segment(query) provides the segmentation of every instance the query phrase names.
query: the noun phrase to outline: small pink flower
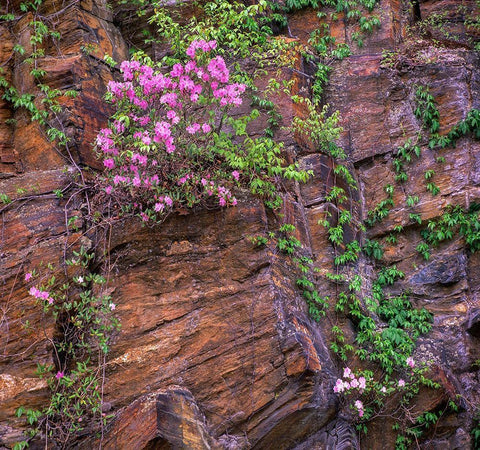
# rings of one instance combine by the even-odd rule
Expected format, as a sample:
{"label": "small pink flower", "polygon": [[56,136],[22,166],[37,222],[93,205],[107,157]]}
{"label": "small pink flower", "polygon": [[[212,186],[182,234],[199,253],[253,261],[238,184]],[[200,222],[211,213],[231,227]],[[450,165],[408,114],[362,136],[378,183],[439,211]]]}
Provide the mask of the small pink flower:
{"label": "small pink flower", "polygon": [[359,377],[358,381],[359,383],[359,388],[361,389],[365,389],[366,387],[366,379],[363,377]]}
{"label": "small pink flower", "polygon": [[347,368],[344,368],[343,375],[344,378],[351,378],[355,376],[353,375],[351,369],[349,367],[345,367]]}
{"label": "small pink flower", "polygon": [[233,178],[238,181],[239,179],[240,174],[239,173],[237,170],[234,170],[232,173]]}
{"label": "small pink flower", "polygon": [[113,189],[113,187],[111,186],[107,186],[105,189],[106,194],[110,195],[112,193]]}
{"label": "small pink flower", "polygon": [[344,383],[342,379],[337,379],[336,383],[333,389],[335,393],[340,393],[344,391],[345,389]]}
{"label": "small pink flower", "polygon": [[415,362],[413,358],[412,357],[408,357],[406,360],[406,364],[411,368],[414,368],[415,364]]}
{"label": "small pink flower", "polygon": [[380,389],[380,393],[381,392],[385,394],[387,391],[386,387],[384,386]]}
{"label": "small pink flower", "polygon": [[200,125],[198,123],[194,123],[186,127],[186,131],[190,134],[194,134],[200,129]]}
{"label": "small pink flower", "polygon": [[211,131],[211,127],[208,123],[204,123],[202,126],[202,131],[205,133],[207,133]]}
{"label": "small pink flower", "polygon": [[29,295],[36,297],[38,297],[38,296],[40,292],[36,287],[32,286],[29,290]]}
{"label": "small pink flower", "polygon": [[401,378],[398,382],[398,386],[400,387],[404,387],[405,385],[405,381],[402,379]]}
{"label": "small pink flower", "polygon": [[28,281],[32,278],[32,273],[29,272],[25,274],[25,281],[29,282]]}
{"label": "small pink flower", "polygon": [[116,306],[114,303],[110,303],[109,306],[109,307],[111,311],[115,310]]}
{"label": "small pink flower", "polygon": [[354,406],[357,408],[359,417],[363,417],[364,413],[363,407],[363,403],[359,400],[357,400],[356,402],[355,400]]}
{"label": "small pink flower", "polygon": [[115,163],[113,159],[105,159],[104,162],[104,166],[109,169],[113,169],[115,167]]}
{"label": "small pink flower", "polygon": [[64,377],[65,376],[63,371],[58,371],[56,375],[55,376],[56,379],[60,379]]}

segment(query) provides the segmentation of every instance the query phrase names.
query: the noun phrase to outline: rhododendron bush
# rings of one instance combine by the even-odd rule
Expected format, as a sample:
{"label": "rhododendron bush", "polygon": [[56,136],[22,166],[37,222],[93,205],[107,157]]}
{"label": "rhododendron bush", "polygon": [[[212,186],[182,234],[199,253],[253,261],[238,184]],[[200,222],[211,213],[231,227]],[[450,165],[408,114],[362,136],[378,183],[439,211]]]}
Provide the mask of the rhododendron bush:
{"label": "rhododendron bush", "polygon": [[123,81],[109,83],[107,98],[117,108],[109,127],[101,130],[97,138],[97,148],[102,156],[105,169],[103,180],[105,192],[120,204],[123,211],[139,214],[144,221],[159,221],[170,211],[203,203],[224,206],[234,206],[237,202],[232,189],[245,185],[254,193],[262,195],[272,206],[276,202],[276,178],[283,177],[305,180],[309,174],[297,170],[295,165],[285,166],[281,153],[282,147],[268,138],[251,139],[245,131],[247,123],[259,115],[255,110],[250,115],[234,119],[228,115],[231,108],[241,104],[246,85],[230,82],[230,73],[223,58],[212,54],[216,47],[215,41],[196,40],[191,43],[186,52],[188,59],[185,63],[177,63],[167,72],[158,69],[150,59],[124,61],[120,68],[123,75]]}

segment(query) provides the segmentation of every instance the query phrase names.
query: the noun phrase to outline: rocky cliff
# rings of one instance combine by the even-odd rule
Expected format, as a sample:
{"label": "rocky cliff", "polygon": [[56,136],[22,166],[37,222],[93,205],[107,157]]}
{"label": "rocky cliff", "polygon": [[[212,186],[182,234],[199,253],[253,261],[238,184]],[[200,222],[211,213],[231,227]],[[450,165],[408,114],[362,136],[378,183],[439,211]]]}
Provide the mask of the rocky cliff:
{"label": "rocky cliff", "polygon": [[[121,325],[105,364],[104,412],[113,416],[100,436],[87,431],[70,446],[116,449],[190,448],[195,449],[289,449],[396,448],[389,415],[373,419],[367,435],[356,433],[351,414],[332,389],[344,366],[329,349],[334,323],[353,335],[351,319],[330,313],[318,323],[311,318],[297,288],[291,261],[274,247],[255,247],[248,238],[268,231],[280,217],[265,208],[261,201],[245,193],[235,208],[204,210],[169,217],[161,226],[149,228],[134,220],[115,222],[106,234],[83,230],[82,216],[91,214],[81,195],[68,195],[73,182],[67,167],[79,166],[87,179],[100,167],[92,148],[97,131],[105,126],[111,111],[102,98],[109,80],[117,74],[102,60],[106,53],[119,62],[128,58],[128,48],[140,45],[155,58],[163,53],[162,47],[144,45],[139,29],[151,27],[127,5],[107,5],[104,0],[43,1],[41,12],[62,36],[39,60],[49,87],[77,90],[76,98],[62,98],[61,121],[71,144],[59,151],[47,140],[44,128],[5,99],[0,100],[0,192],[13,201],[1,205],[0,396],[0,448],[9,448],[21,438],[26,422],[13,414],[19,406],[42,407],[50,394],[45,381],[34,374],[38,363],[54,363],[53,340],[57,330],[55,322],[34,304],[24,281],[25,273],[44,262],[61,262],[65,247],[80,243],[107,250],[111,266],[108,285]],[[473,108],[480,108],[479,54],[473,48],[478,28],[468,26],[468,21],[480,13],[474,0],[421,1],[413,6],[407,1],[383,0],[377,5],[382,26],[358,47],[351,36],[357,29],[341,18],[330,26],[335,39],[352,45],[353,55],[335,63],[321,101],[341,113],[343,132],[340,139],[359,190],[346,189],[353,223],[361,223],[385,195],[385,183],[396,183],[392,160],[407,138],[416,136],[423,155],[409,165],[409,182],[394,191],[394,205],[386,219],[358,233],[358,240],[375,239],[385,245],[384,262],[406,273],[395,289],[408,289],[415,306],[426,308],[434,314],[433,329],[419,340],[414,358],[430,361],[432,376],[442,387],[436,391],[421,390],[414,402],[419,411],[439,411],[450,400],[458,400],[458,411],[443,412],[436,425],[416,442],[418,448],[453,449],[473,448],[474,415],[479,402],[480,260],[459,235],[439,246],[427,261],[417,251],[422,227],[409,216],[420,213],[423,221],[439,219],[448,204],[469,207],[480,200],[480,144],[470,136],[460,137],[455,146],[432,151],[415,114],[414,85],[429,85],[440,115],[440,135],[444,135]],[[334,254],[321,223],[330,207],[325,194],[335,182],[331,158],[305,144],[299,135],[280,129],[288,156],[315,174],[305,185],[289,185],[280,214],[295,226],[304,251],[320,271],[332,269]],[[0,62],[5,79],[21,93],[38,91],[21,54],[13,52],[15,44],[29,45],[31,16],[24,14],[14,21],[0,23]],[[309,7],[288,14],[288,25],[279,35],[304,43],[323,20]],[[295,92],[310,91],[312,67],[299,57],[296,70],[284,69],[281,79],[294,81]],[[303,113],[287,96],[276,97],[284,126]],[[196,13],[189,1],[165,6],[184,19]],[[424,171],[433,169],[440,194],[432,196],[425,188]],[[368,280],[376,263],[361,256],[355,269]],[[388,239],[400,224],[403,228],[394,246]],[[322,294],[335,294],[335,287],[324,281]],[[408,196],[419,196],[414,208],[407,206]],[[87,44],[95,44],[95,52],[84,51]],[[77,227],[65,226],[74,215]]]}

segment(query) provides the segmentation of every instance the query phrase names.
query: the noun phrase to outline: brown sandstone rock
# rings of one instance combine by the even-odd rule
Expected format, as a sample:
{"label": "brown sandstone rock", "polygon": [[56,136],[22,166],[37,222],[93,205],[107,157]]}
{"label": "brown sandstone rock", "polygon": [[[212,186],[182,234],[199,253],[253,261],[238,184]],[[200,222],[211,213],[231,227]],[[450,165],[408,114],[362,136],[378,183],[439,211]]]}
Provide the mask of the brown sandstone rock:
{"label": "brown sandstone rock", "polygon": [[[354,325],[347,319],[332,315],[319,324],[313,323],[295,285],[295,267],[273,246],[257,250],[248,239],[272,229],[279,218],[267,213],[261,203],[245,195],[237,208],[199,212],[171,217],[156,229],[142,228],[133,220],[115,224],[109,244],[112,273],[109,284],[122,327],[113,344],[106,374],[105,397],[115,417],[105,432],[104,448],[259,448],[264,449],[391,448],[394,440],[389,419],[374,422],[368,436],[357,440],[348,411],[341,410],[331,388],[339,373],[328,349],[332,323],[341,323],[349,340],[354,338]],[[452,9],[453,1],[421,2],[422,18],[446,8],[447,28],[464,47],[436,48],[420,38],[399,48],[412,14],[396,1],[381,1],[382,25],[352,57],[336,64],[324,100],[343,114],[343,143],[359,183],[359,191],[348,190],[347,204],[357,224],[384,195],[383,186],[394,179],[391,162],[396,149],[422,128],[414,115],[413,84],[429,84],[440,110],[442,135],[472,108],[479,106],[478,57],[463,48],[471,45],[456,18],[474,11],[474,2],[466,2],[464,12]],[[57,152],[23,111],[13,112],[7,102],[0,101],[0,190],[16,202],[2,207],[0,343],[0,446],[18,441],[24,425],[12,417],[17,406],[39,407],[48,400],[44,382],[34,377],[36,362],[52,363],[51,337],[56,327],[31,300],[23,280],[25,271],[43,262],[61,262],[64,245],[78,245],[80,234],[65,232],[65,202],[52,193],[67,186],[68,180],[60,170],[66,163],[65,152]],[[415,402],[419,410],[434,410],[459,393],[473,404],[479,403],[478,376],[474,363],[478,358],[479,256],[466,251],[461,238],[442,245],[428,263],[414,249],[420,241],[420,227],[408,221],[410,212],[421,213],[424,220],[436,218],[447,204],[467,205],[479,200],[479,145],[469,137],[459,141],[456,148],[439,151],[447,163],[438,164],[422,137],[422,158],[408,166],[409,183],[395,188],[395,207],[385,221],[368,230],[364,237],[384,239],[398,223],[406,227],[396,247],[386,246],[386,264],[396,264],[407,276],[394,290],[409,289],[415,306],[424,306],[435,313],[433,332],[421,339],[416,358],[435,362],[442,389],[434,394],[423,390]],[[99,128],[105,125],[109,110],[101,98],[112,75],[101,59],[108,53],[118,60],[127,58],[127,43],[139,44],[141,24],[131,10],[119,7],[109,13],[103,1],[61,2],[46,0],[41,13],[53,15],[63,37],[58,46],[49,46],[46,58],[39,63],[49,72],[46,80],[52,87],[78,90],[77,99],[64,99],[66,131],[72,138],[71,154],[77,163],[98,167],[91,145]],[[284,221],[295,224],[306,255],[311,256],[322,274],[332,269],[334,254],[324,227],[318,223],[330,212],[335,223],[335,207],[325,202],[325,195],[334,182],[332,161],[296,137],[281,130],[278,135],[287,143],[290,159],[298,146],[301,166],[314,171],[314,179],[285,196]],[[0,24],[0,62],[17,89],[24,93],[34,85],[20,56],[10,60],[13,44],[29,42],[28,17],[24,17],[13,31]],[[465,413],[447,415],[439,424],[441,438],[427,436],[432,448],[468,448],[472,406],[465,403]],[[320,22],[314,12],[308,9],[289,15],[290,35],[303,44]],[[309,83],[297,73],[308,71],[298,59],[293,71],[283,70],[282,79],[295,81],[294,92],[308,92]],[[305,113],[284,96],[275,97],[287,126],[294,116]],[[355,28],[341,21],[329,24],[338,42],[350,42]],[[424,171],[432,167],[441,193],[433,198],[425,189]],[[320,294],[335,297],[335,286],[319,280]],[[381,55],[383,48],[400,52],[390,67]],[[371,266],[362,260],[358,268],[366,280],[372,277]],[[419,195],[420,203],[411,210],[404,205],[408,195]],[[182,2],[180,12],[185,18],[195,13],[189,2]],[[78,445],[83,448],[97,445],[96,436],[87,436]],[[157,57],[166,51],[158,46],[148,50]],[[73,201],[66,214],[83,206]],[[81,46],[94,44],[88,56]],[[17,119],[16,125],[4,124],[10,118]],[[356,237],[353,224],[347,237]]]}

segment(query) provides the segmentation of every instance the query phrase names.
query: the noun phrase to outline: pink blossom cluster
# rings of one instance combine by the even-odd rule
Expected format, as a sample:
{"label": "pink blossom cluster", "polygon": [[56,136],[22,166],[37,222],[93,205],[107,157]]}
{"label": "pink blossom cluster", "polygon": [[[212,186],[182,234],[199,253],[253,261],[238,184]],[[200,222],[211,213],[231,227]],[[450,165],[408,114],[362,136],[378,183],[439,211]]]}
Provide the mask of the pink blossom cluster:
{"label": "pink blossom cluster", "polygon": [[32,286],[29,291],[29,295],[30,295],[38,299],[44,300],[48,302],[49,304],[53,304],[54,301],[49,292],[41,290],[36,287]]}
{"label": "pink blossom cluster", "polygon": [[341,393],[345,391],[349,391],[351,389],[358,389],[361,394],[366,387],[366,381],[365,377],[361,376],[362,377],[357,378],[350,368],[346,367],[343,372],[343,379],[337,379],[336,383],[333,389],[335,393]]}
{"label": "pink blossom cluster", "polygon": [[191,59],[195,58],[196,54],[196,50],[198,49],[206,53],[216,48],[217,44],[214,40],[206,42],[205,40],[194,40],[190,45],[186,51],[186,53]]}
{"label": "pink blossom cluster", "polygon": [[357,410],[359,417],[363,417],[364,413],[364,407],[362,401],[358,400],[357,399],[354,403],[354,405]]}
{"label": "pink blossom cluster", "polygon": [[223,186],[215,184],[215,182],[202,178],[199,183],[203,186],[206,193],[209,197],[216,195],[218,199],[220,206],[225,206],[230,205],[234,206],[237,205],[237,200],[228,189]]}
{"label": "pink blossom cluster", "polygon": [[173,204],[173,200],[168,196],[161,196],[157,198],[155,198],[156,202],[154,206],[154,210],[157,212],[161,212],[167,207],[171,207]]}
{"label": "pink blossom cluster", "polygon": [[[215,122],[219,110],[242,104],[241,96],[245,90],[245,84],[229,84],[229,71],[223,57],[217,56],[212,58],[207,54],[216,48],[216,41],[197,40],[192,42],[186,52],[190,59],[184,64],[176,63],[168,73],[161,73],[147,63],[143,64],[135,60],[122,62],[120,68],[124,81],[111,81],[108,86],[111,100],[120,112],[108,128],[101,129],[95,141],[103,159],[105,190],[108,195],[121,194],[124,199],[128,196],[144,221],[181,204],[183,197],[170,194],[174,186],[179,186],[188,191],[189,205],[208,197],[216,197],[220,206],[236,205],[236,201],[229,189],[216,179],[225,171],[217,173],[212,169],[209,174],[203,173],[197,159],[191,161],[191,148],[195,155],[208,154]],[[182,175],[193,164],[192,178]],[[231,176],[238,181],[241,174],[235,170]],[[202,179],[208,180],[207,185],[202,183]]]}
{"label": "pink blossom cluster", "polygon": [[111,138],[112,130],[108,128],[105,128],[100,130],[99,134],[97,136],[96,143],[99,148],[104,152],[102,153],[109,154],[118,155],[118,150],[115,146],[114,140]]}

